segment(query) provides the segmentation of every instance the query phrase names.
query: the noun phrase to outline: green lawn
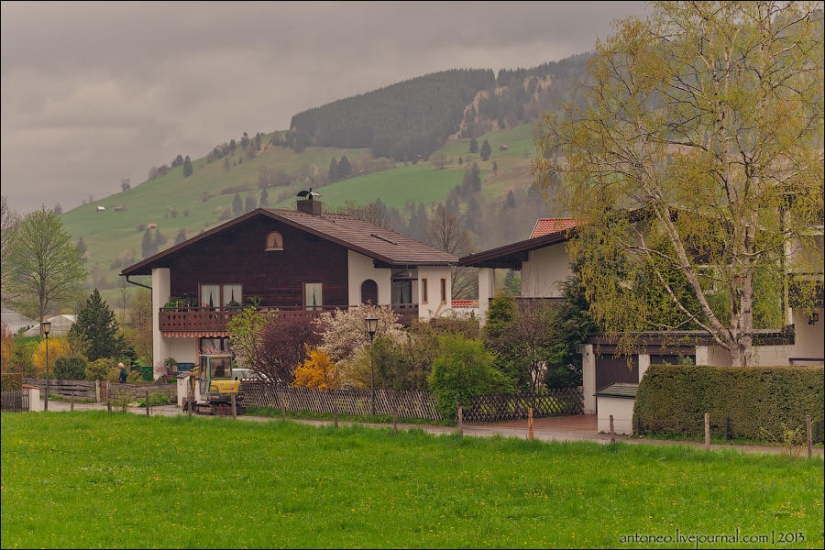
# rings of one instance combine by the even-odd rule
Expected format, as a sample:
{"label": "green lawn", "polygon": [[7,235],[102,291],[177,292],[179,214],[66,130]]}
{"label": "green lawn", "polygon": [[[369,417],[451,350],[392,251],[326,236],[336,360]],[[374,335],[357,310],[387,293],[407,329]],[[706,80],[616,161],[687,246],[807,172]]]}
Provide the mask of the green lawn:
{"label": "green lawn", "polygon": [[[727,544],[720,540],[699,547],[823,547],[823,460],[645,445],[531,442],[518,439],[435,436],[416,430],[409,432],[359,427],[313,427],[289,421],[253,422],[223,418],[153,417],[93,411],[2,415],[2,547],[140,547],[193,548],[332,547],[399,548],[697,547],[695,541],[652,543],[645,537],[740,536],[739,543]],[[770,539],[745,545],[744,537],[764,535]],[[778,543],[792,537],[796,544]]]}

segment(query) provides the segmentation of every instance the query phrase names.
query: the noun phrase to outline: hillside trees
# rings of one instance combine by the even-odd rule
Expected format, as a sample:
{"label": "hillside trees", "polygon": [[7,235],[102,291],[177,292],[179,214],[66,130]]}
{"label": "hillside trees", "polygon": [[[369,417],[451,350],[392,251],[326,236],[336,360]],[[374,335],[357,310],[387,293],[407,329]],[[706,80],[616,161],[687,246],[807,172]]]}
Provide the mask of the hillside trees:
{"label": "hillside trees", "polygon": [[4,277],[8,275],[5,288],[12,303],[22,307],[37,310],[38,319],[44,319],[50,308],[60,302],[71,298],[79,291],[86,276],[86,269],[81,264],[77,248],[72,242],[72,237],[65,230],[59,218],[50,210],[42,208],[25,216],[14,231],[14,237],[6,246],[3,269]]}
{"label": "hillside trees", "polygon": [[183,165],[183,174],[184,178],[190,177],[193,173],[193,166],[189,156],[187,155],[184,160]]}
{"label": "hillside trees", "polygon": [[[590,221],[570,246],[571,259],[576,262],[595,320],[609,332],[620,336],[622,349],[634,348],[637,334],[652,329],[699,328],[729,353],[734,366],[752,365],[754,337],[762,311],[779,305],[787,270],[822,274],[821,234],[809,230],[823,224],[823,43],[821,2],[759,2],[655,2],[653,15],[645,21],[631,18],[618,23],[616,34],[598,45],[590,70],[594,85],[586,90],[587,108],[569,102],[561,114],[543,114],[533,170],[559,213]],[[795,289],[802,308],[812,306],[822,275],[798,283]],[[643,224],[627,213],[636,209],[648,214]],[[651,301],[651,288],[658,292],[658,301]]]}
{"label": "hillside trees", "polygon": [[7,284],[11,279],[12,271],[10,261],[11,257],[9,256],[10,246],[13,241],[14,234],[20,222],[20,216],[8,205],[7,198],[4,194],[0,199],[0,263],[0,287],[4,296],[8,294]]}
{"label": "hillside trees", "polygon": [[492,152],[491,146],[486,138],[483,143],[479,152],[482,160],[487,162]]}

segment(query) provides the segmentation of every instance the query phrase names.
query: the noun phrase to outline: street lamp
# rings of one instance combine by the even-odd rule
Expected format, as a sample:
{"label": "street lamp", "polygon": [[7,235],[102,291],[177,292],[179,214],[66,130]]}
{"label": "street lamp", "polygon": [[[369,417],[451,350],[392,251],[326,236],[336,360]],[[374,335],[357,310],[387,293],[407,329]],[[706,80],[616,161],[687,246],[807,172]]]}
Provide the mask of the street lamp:
{"label": "street lamp", "polygon": [[[379,319],[373,316],[364,318],[366,329],[370,337],[370,348],[372,345],[377,328]],[[375,416],[375,399],[374,376],[373,362],[370,350],[371,394],[371,401],[372,415]]]}
{"label": "street lamp", "polygon": [[49,394],[50,388],[49,365],[49,349],[48,338],[50,331],[51,325],[51,321],[44,321],[41,323],[41,327],[46,339],[46,389],[44,406],[44,410],[48,412]]}

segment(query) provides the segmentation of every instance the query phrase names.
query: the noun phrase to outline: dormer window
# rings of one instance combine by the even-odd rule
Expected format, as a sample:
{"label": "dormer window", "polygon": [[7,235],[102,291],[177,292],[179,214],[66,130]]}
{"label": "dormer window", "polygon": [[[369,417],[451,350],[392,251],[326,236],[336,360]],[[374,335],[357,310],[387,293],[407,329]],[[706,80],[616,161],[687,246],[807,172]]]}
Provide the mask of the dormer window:
{"label": "dormer window", "polygon": [[273,231],[267,234],[266,245],[265,251],[279,250],[283,250],[283,238],[280,232]]}

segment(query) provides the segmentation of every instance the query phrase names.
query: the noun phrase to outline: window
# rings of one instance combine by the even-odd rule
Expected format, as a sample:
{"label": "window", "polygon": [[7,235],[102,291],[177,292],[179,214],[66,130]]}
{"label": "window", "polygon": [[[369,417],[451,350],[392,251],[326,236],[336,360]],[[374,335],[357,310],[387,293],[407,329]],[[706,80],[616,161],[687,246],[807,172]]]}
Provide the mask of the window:
{"label": "window", "polygon": [[428,301],[428,282],[426,278],[422,278],[421,281],[421,303],[427,303]]}
{"label": "window", "polygon": [[200,306],[212,308],[240,307],[242,302],[242,285],[238,284],[200,284]]}
{"label": "window", "polygon": [[447,299],[447,282],[445,278],[442,278],[440,282],[441,300],[442,303],[446,303]]}
{"label": "window", "polygon": [[266,240],[266,246],[265,250],[269,251],[274,250],[283,250],[283,238],[280,232],[274,231],[268,233]]}
{"label": "window", "polygon": [[321,310],[323,305],[322,283],[305,283],[304,287],[305,299],[305,305],[307,310]]}

